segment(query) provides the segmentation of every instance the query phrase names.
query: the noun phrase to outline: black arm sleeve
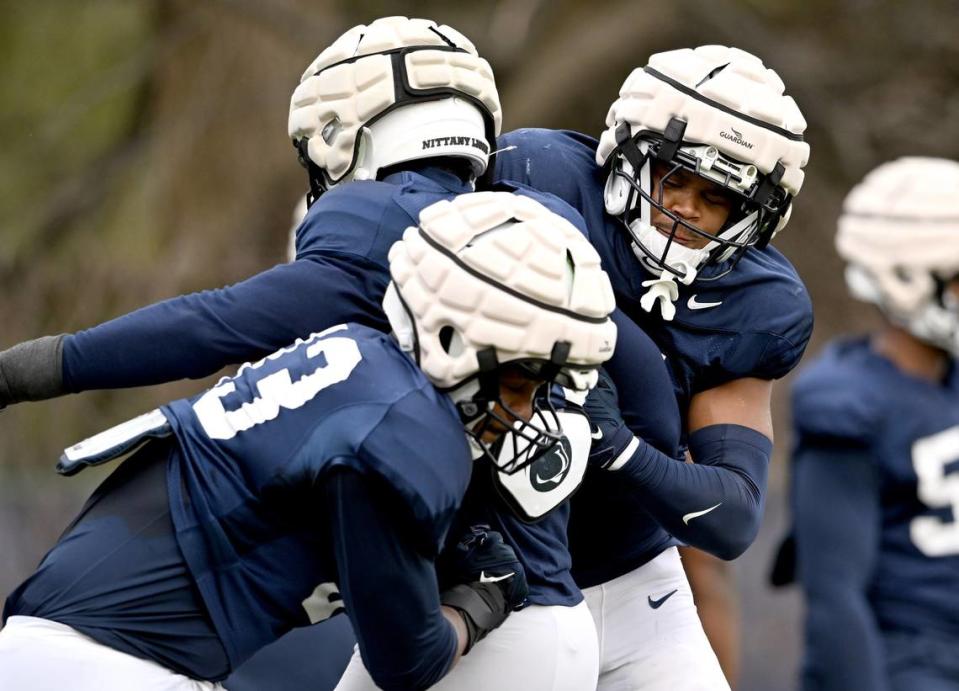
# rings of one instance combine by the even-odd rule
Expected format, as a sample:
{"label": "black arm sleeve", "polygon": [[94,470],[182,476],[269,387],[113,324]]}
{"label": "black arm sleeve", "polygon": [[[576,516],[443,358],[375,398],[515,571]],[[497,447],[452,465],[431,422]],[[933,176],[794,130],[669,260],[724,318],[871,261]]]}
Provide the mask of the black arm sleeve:
{"label": "black arm sleeve", "polygon": [[876,622],[867,599],[867,591],[878,553],[880,517],[878,480],[875,467],[865,447],[801,445],[794,458],[794,510],[798,573],[806,597],[805,650],[802,689],[809,691],[839,691],[856,688],[884,691],[888,688],[881,640]]}
{"label": "black arm sleeve", "polygon": [[738,425],[720,424],[703,428],[690,435],[689,444],[695,463],[686,463],[669,457],[637,437],[620,456],[622,463],[615,461],[608,468],[626,476],[635,488],[636,494],[645,509],[670,533],[686,543],[726,560],[736,559],[755,539],[764,509],[765,493],[772,442],[758,431]]}
{"label": "black arm sleeve", "polygon": [[339,588],[354,629],[364,663],[377,685],[383,689],[424,689],[434,684],[447,673],[455,656],[458,635],[442,613],[433,560],[417,552],[406,524],[405,508],[378,480],[347,470],[340,470],[323,479],[323,497],[327,518],[332,529]]}

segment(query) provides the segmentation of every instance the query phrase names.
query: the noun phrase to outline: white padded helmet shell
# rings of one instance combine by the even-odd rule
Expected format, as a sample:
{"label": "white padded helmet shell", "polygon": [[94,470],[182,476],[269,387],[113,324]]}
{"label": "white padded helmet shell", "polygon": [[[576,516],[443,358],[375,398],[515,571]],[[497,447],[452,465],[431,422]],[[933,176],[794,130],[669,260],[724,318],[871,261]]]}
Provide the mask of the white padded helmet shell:
{"label": "white padded helmet shell", "polygon": [[685,142],[715,147],[721,153],[737,161],[754,165],[760,173],[769,174],[779,162],[785,168],[780,184],[793,197],[800,191],[804,177],[803,168],[809,160],[809,145],[802,140],[806,122],[793,98],[785,94],[784,84],[776,72],[764,66],[759,58],[743,50],[715,45],[652,54],[647,66],[633,70],[621,88],[619,97],[611,106],[597,152],[597,162],[602,166],[617,147],[615,129],[621,122],[629,123],[633,136],[642,130],[663,134],[672,117],[686,121]]}
{"label": "white padded helmet shell", "polygon": [[906,328],[918,338],[959,354],[959,312],[948,296],[941,294],[941,282],[959,275],[959,162],[939,158],[905,157],[882,165],[871,172],[846,196],[836,238],[837,253],[848,263],[846,274],[847,285],[855,298],[877,304],[892,321]]}
{"label": "white padded helmet shell", "polygon": [[[490,152],[501,125],[501,109],[492,70],[468,39],[449,26],[439,26],[430,20],[389,17],[350,29],[325,50],[308,66],[291,98],[288,131],[303,158],[315,165],[324,177],[324,188],[351,178],[361,162],[362,177],[374,177],[379,168],[409,160],[440,156],[461,156],[471,160],[478,175],[486,169]],[[393,111],[403,114],[401,126],[394,124],[377,145],[376,122]]]}
{"label": "white padded helmet shell", "polygon": [[449,391],[479,373],[478,351],[494,347],[498,364],[516,361],[550,361],[558,344],[569,344],[563,370],[575,386],[588,389],[595,381],[595,368],[612,356],[617,329],[609,317],[615,306],[613,292],[598,255],[585,237],[569,222],[532,199],[507,192],[477,192],[434,204],[421,211],[419,227],[410,227],[389,252],[392,281],[383,305],[402,347],[417,351],[420,367],[437,387]]}

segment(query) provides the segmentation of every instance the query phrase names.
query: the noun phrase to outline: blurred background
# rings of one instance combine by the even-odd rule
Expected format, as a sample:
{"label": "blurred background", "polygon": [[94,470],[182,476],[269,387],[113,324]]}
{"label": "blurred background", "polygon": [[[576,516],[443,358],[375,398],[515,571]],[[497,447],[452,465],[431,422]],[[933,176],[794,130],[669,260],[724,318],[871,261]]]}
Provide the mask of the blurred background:
{"label": "blurred background", "polygon": [[[285,133],[289,98],[303,70],[321,49],[349,27],[388,14],[429,17],[465,32],[494,67],[505,113],[504,130],[525,126],[571,128],[598,136],[608,107],[627,74],[654,52],[709,43],[735,45],[755,53],[779,73],[807,118],[812,160],[789,227],[776,243],[796,264],[814,299],[817,325],[807,358],[837,334],[864,330],[874,323],[871,309],[848,300],[831,240],[842,198],[851,185],[878,163],[906,154],[959,157],[959,3],[953,0],[674,0],[667,2],[602,2],[579,0],[502,0],[498,2],[383,2],[372,0],[40,0],[31,3],[0,1],[0,349],[45,334],[75,331],[169,296],[233,283],[284,260],[292,209],[307,182]],[[0,593],[4,596],[31,570],[106,471],[94,470],[70,480],[57,477],[52,467],[64,447],[170,399],[201,390],[206,381],[119,392],[97,392],[16,407],[0,413]],[[770,560],[788,522],[786,503],[789,444],[787,379],[778,385],[775,403],[776,451],[766,518],[758,542],[735,564],[744,614],[742,691],[793,689],[799,653],[801,601],[795,590],[773,591],[766,584]]]}

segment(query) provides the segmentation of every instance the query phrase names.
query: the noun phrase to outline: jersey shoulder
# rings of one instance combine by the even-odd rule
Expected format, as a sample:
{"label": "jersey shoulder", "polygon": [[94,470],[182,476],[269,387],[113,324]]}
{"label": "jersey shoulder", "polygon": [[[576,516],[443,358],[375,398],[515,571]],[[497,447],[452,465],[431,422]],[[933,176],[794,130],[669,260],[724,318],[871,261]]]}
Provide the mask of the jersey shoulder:
{"label": "jersey shoulder", "polygon": [[[394,201],[397,185],[375,181],[354,181],[338,185],[325,193],[311,206],[296,232],[297,259],[318,252],[342,252],[367,256],[374,248],[379,231],[390,209],[399,210]],[[402,223],[403,230],[408,223]]]}
{"label": "jersey shoulder", "polygon": [[493,190],[505,191],[532,199],[554,213],[568,221],[585,236],[589,238],[589,232],[585,221],[580,213],[568,203],[556,195],[535,189],[525,184],[514,181],[497,181],[493,186]]}
{"label": "jersey shoulder", "polygon": [[463,429],[450,399],[435,389],[413,360],[401,351],[389,335],[358,324],[343,324],[301,340],[257,362],[242,366],[234,377],[226,377],[202,395],[163,406],[190,463],[205,472],[216,465],[233,474],[238,468],[255,487],[310,485],[326,470],[341,466],[380,478],[408,504],[436,549],[441,539],[434,529],[445,529],[465,490],[469,475],[469,452]]}
{"label": "jersey shoulder", "polygon": [[837,440],[850,443],[869,444],[881,427],[887,405],[883,372],[877,365],[877,356],[872,353],[867,338],[841,339],[829,344],[821,354],[800,372],[791,389],[793,423],[800,437]]}
{"label": "jersey shoulder", "polygon": [[792,264],[776,249],[769,247],[763,250],[748,251],[734,269],[724,276],[713,281],[698,281],[688,288],[679,306],[678,319],[696,328],[736,334],[735,349],[740,355],[730,357],[729,365],[738,375],[774,379],[784,376],[798,364],[810,339],[813,327],[813,310],[809,293]]}
{"label": "jersey shoulder", "polygon": [[495,179],[519,182],[538,190],[556,195],[585,216],[602,211],[605,176],[602,168],[595,163],[595,154],[598,143],[595,139],[573,131],[528,128],[513,131],[499,137],[496,145],[500,151],[496,157]]}

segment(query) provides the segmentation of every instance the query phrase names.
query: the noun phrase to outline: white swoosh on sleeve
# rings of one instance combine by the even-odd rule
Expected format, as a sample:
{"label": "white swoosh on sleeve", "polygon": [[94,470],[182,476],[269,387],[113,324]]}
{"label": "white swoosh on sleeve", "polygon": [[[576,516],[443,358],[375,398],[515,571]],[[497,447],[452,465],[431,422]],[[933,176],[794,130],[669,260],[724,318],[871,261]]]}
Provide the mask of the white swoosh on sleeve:
{"label": "white swoosh on sleeve", "polygon": [[691,520],[709,513],[720,506],[721,506],[722,502],[719,503],[702,511],[693,512],[686,514],[682,517],[683,522],[688,525]]}

